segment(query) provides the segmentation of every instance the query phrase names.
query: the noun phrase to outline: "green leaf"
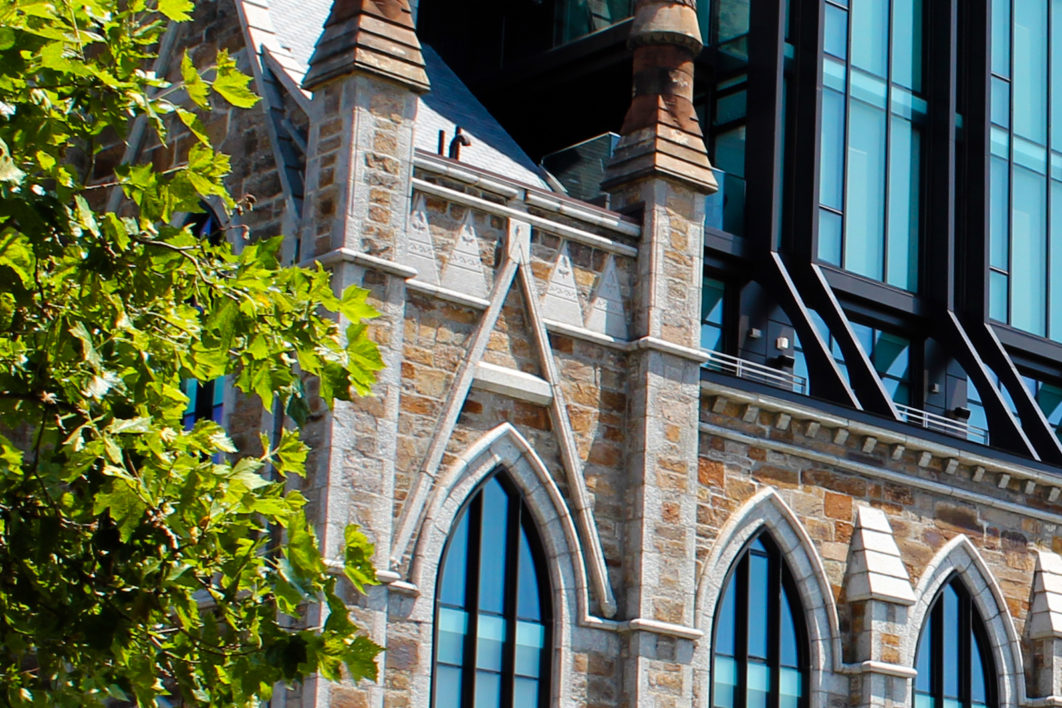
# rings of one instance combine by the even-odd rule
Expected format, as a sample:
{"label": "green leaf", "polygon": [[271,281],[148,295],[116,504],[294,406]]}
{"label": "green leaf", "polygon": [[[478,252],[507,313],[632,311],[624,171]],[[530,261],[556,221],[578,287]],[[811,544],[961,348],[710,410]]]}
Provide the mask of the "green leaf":
{"label": "green leaf", "polygon": [[239,71],[234,60],[230,56],[226,50],[220,50],[217,59],[216,76],[213,83],[213,89],[234,106],[240,108],[249,108],[257,103],[258,97],[252,92],[248,86],[252,78]]}
{"label": "green leaf", "polygon": [[157,10],[171,20],[180,22],[191,19],[190,13],[193,8],[193,2],[190,0],[158,0]]}
{"label": "green leaf", "polygon": [[207,85],[198,72],[186,51],[182,57],[181,66],[181,73],[184,87],[193,103],[201,108],[208,108],[208,94],[209,90]]}
{"label": "green leaf", "polygon": [[345,528],[344,537],[345,544],[344,553],[344,573],[358,591],[363,593],[365,585],[373,585],[377,584],[375,572],[370,561],[374,552],[373,547],[357,525],[350,524]]}

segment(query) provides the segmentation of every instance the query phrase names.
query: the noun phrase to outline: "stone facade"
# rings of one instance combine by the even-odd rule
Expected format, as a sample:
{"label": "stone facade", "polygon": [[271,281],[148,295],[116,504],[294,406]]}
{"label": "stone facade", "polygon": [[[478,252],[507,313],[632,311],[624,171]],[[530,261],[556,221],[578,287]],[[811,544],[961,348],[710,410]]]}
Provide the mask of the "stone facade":
{"label": "stone facade", "polygon": [[[701,378],[699,341],[703,194],[713,187],[652,170],[611,180],[613,212],[413,147],[422,81],[358,64],[330,71],[311,86],[270,79],[286,62],[281,48],[271,47],[260,4],[198,3],[196,19],[176,42],[198,53],[227,46],[275,98],[249,111],[211,114],[205,123],[219,145],[235,155],[232,189],[255,195],[255,208],[237,219],[254,237],[288,231],[291,255],[332,268],[339,288],[353,283],[368,288],[381,315],[371,326],[387,366],[372,397],[316,412],[306,436],[314,448],[307,491],[326,553],[337,555],[344,525],[358,522],[375,544],[380,584],[350,603],[365,630],[384,647],[378,684],[333,685],[315,681],[274,700],[300,706],[426,706],[430,704],[437,574],[443,548],[464,503],[487,476],[502,467],[527,502],[544,547],[553,601],[552,706],[709,706],[713,621],[727,575],[748,540],[765,528],[778,545],[795,580],[808,635],[811,706],[911,706],[916,647],[930,606],[943,584],[958,573],[985,624],[998,677],[998,706],[1062,706],[1062,478],[968,446],[949,447],[911,427],[906,433],[803,403]],[[301,190],[296,196],[270,111],[306,134]],[[228,423],[240,442],[272,424],[230,395]],[[173,134],[171,145],[144,147],[165,164],[178,159],[187,136]]]}

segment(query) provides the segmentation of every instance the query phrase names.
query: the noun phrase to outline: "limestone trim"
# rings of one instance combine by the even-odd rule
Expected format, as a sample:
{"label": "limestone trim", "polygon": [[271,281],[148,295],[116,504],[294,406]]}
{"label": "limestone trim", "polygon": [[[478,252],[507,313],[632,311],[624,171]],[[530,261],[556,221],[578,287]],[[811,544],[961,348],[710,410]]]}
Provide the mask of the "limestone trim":
{"label": "limestone trim", "polygon": [[[942,467],[947,468],[951,459],[958,463],[952,467],[952,474],[969,475],[971,481],[995,488],[1005,488],[1013,480],[1020,480],[1026,487],[1028,482],[1036,483],[1034,491],[1045,492],[1046,501],[1056,503],[1062,491],[1062,476],[938,443],[915,435],[917,428],[911,427],[912,434],[905,434],[863,422],[821,412],[810,406],[766,395],[744,391],[712,381],[701,381],[702,396],[715,398],[717,413],[729,402],[754,406],[773,413],[785,413],[807,426],[807,437],[814,437],[822,426],[829,429],[836,435],[874,436],[880,444],[903,446],[901,454],[908,453],[918,456],[920,467],[928,467],[934,458],[942,459]],[[979,503],[988,504],[1034,516],[1050,523],[1062,523],[1062,514],[1027,505],[1020,505],[996,499],[992,492],[986,495],[938,484],[933,490]],[[806,447],[790,446],[794,455],[807,457],[810,451]],[[898,475],[906,483],[918,486],[922,480],[914,476]],[[763,438],[764,443],[772,442]]]}
{"label": "limestone trim", "polygon": [[[885,467],[865,463],[828,453],[820,452],[808,447],[739,432],[726,427],[703,422],[699,424],[700,432],[780,453],[822,463],[869,477],[897,483],[936,494],[1040,520],[1052,524],[1062,524],[1062,514],[1030,505],[1002,500],[989,495],[944,484],[889,469]],[[847,429],[841,428],[839,432],[847,433]],[[844,441],[835,439],[837,445]]]}
{"label": "limestone trim", "polygon": [[319,256],[304,260],[300,263],[299,267],[312,267],[315,263],[319,263],[326,268],[332,268],[341,263],[350,263],[405,279],[414,278],[417,274],[416,270],[407,266],[345,247],[340,247]]}
{"label": "limestone trim", "polygon": [[838,616],[830,583],[814,543],[794,512],[773,489],[765,488],[752,497],[730,517],[719,533],[701,569],[696,594],[696,619],[698,628],[705,633],[694,660],[695,684],[694,707],[708,708],[713,618],[729,571],[753,536],[766,528],[779,548],[793,576],[805,615],[810,653],[810,705],[827,705],[829,694],[845,694],[849,688],[842,675],[841,648]]}
{"label": "limestone trim", "polygon": [[656,620],[649,618],[636,618],[628,621],[623,629],[630,631],[640,631],[694,641],[704,637],[704,632],[700,629]]}
{"label": "limestone trim", "polygon": [[515,215],[509,218],[504,261],[493,285],[489,305],[477,325],[464,358],[459,365],[422,465],[399,517],[390,556],[393,569],[399,567],[422,523],[427,501],[437,483],[438,469],[492,333],[515,280],[519,280],[540,364],[551,394],[549,408],[552,427],[555,432],[578,529],[587,549],[587,568],[600,611],[607,617],[612,617],[617,609],[583,471],[582,464],[561,385],[561,378],[539,307],[538,295],[530,265],[531,224],[526,214],[511,209]]}
{"label": "limestone trim", "polygon": [[926,567],[915,589],[916,601],[909,611],[906,631],[901,640],[901,654],[907,666],[914,667],[920,634],[932,605],[943,585],[956,575],[962,579],[983,622],[989,639],[989,647],[998,677],[999,708],[1014,708],[1026,704],[1025,676],[1020,642],[1001,589],[976,547],[966,536],[960,534],[943,546]]}
{"label": "limestone trim", "polygon": [[1035,569],[1032,598],[1025,627],[1025,635],[1032,639],[1062,639],[1062,557],[1055,553],[1041,549],[1036,549],[1037,559]]}
{"label": "limestone trim", "polygon": [[440,197],[456,203],[475,208],[486,213],[507,218],[516,218],[526,221],[535,227],[549,233],[595,248],[629,258],[636,258],[638,249],[596,234],[539,216],[523,212],[516,208],[491,201],[415,177],[412,181],[416,191]]}
{"label": "limestone trim", "polygon": [[[533,518],[544,548],[554,604],[553,631],[553,674],[552,685],[554,705],[575,705],[569,673],[573,625],[598,626],[588,612],[589,602],[588,584],[583,564],[584,553],[574,521],[561,493],[545,464],[522,435],[510,423],[503,423],[489,432],[460,455],[432,491],[414,550],[410,578],[419,591],[412,616],[424,622],[433,622],[438,569],[446,541],[465,502],[486,478],[501,466],[520,492]],[[432,652],[428,650],[421,669],[430,677]]]}
{"label": "limestone trim", "polygon": [[641,234],[641,225],[624,217],[618,213],[595,207],[560,195],[536,190],[529,186],[499,175],[495,175],[434,154],[418,150],[414,157],[414,164],[419,169],[444,176],[493,193],[510,200],[524,200],[527,205],[558,213],[637,239]]}

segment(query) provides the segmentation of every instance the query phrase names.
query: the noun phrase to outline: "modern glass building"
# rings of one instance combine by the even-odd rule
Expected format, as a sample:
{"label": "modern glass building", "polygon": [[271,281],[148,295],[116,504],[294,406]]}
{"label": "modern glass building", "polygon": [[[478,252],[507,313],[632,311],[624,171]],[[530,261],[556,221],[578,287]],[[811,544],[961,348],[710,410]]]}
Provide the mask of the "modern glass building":
{"label": "modern glass building", "polygon": [[[749,377],[822,400],[1046,462],[1062,463],[1057,428],[1062,415],[1062,278],[1051,276],[1056,261],[1062,260],[1062,91],[1050,90],[1062,69],[1062,3],[1052,0],[994,0],[983,2],[893,0],[698,0],[697,10],[705,46],[696,61],[695,103],[721,190],[709,198],[705,255],[703,346],[720,353],[705,369]],[[585,157],[556,160],[569,147],[619,128],[629,95],[630,55],[625,46],[633,4],[628,0],[564,0],[505,3],[476,0],[459,5],[422,1],[417,31],[424,42],[435,47],[532,157],[542,159],[562,181],[567,170],[587,169]],[[572,196],[604,199],[592,188]]]}

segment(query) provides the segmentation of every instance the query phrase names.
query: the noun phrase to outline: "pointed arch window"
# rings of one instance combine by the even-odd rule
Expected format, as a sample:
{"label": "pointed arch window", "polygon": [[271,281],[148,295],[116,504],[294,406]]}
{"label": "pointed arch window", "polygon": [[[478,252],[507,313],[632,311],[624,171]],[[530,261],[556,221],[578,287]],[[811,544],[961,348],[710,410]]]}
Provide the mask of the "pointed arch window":
{"label": "pointed arch window", "polygon": [[713,626],[712,708],[807,708],[809,667],[806,629],[803,622],[804,615],[791,574],[777,546],[765,532],[750,542],[731,570],[719,603]]}
{"label": "pointed arch window", "polygon": [[460,706],[464,708],[544,708],[550,704],[551,607],[548,576],[538,535],[529,512],[515,487],[499,472],[487,480],[465,505],[446,545],[437,581],[433,673],[433,705],[437,708]]}
{"label": "pointed arch window", "polygon": [[994,681],[995,671],[988,649],[989,643],[983,622],[968,591],[957,576],[947,582],[934,601],[920,638],[916,657],[915,708],[994,708],[998,705]]}

